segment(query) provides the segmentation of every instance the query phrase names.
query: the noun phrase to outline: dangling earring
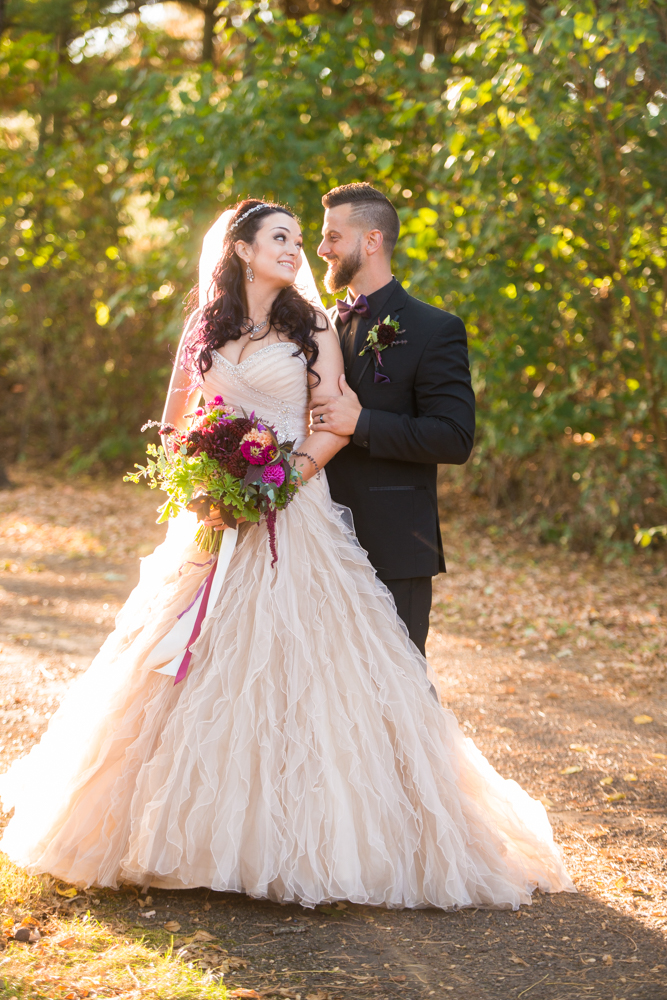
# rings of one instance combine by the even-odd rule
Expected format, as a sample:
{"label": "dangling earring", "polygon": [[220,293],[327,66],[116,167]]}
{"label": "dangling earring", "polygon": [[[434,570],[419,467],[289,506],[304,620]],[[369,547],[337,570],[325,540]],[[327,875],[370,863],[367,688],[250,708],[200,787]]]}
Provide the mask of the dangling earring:
{"label": "dangling earring", "polygon": [[248,262],[246,269],[246,276],[248,281],[251,282],[254,280],[254,273],[249,263]]}

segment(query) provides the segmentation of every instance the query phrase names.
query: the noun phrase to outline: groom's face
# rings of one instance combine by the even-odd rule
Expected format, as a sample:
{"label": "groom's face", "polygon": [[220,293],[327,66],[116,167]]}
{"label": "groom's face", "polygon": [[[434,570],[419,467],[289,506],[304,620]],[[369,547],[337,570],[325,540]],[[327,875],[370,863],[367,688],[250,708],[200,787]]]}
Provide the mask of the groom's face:
{"label": "groom's face", "polygon": [[328,267],[324,280],[327,291],[334,293],[348,286],[362,267],[362,245],[363,233],[359,227],[350,221],[352,210],[351,203],[325,209],[324,222],[322,232],[323,238],[317,251],[318,255],[327,261]]}

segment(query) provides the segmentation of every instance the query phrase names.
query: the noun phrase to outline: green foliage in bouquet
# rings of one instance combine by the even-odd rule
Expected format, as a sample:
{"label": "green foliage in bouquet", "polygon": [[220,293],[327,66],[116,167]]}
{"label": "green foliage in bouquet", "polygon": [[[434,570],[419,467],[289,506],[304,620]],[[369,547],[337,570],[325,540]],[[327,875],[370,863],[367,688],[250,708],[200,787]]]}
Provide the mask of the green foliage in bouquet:
{"label": "green foliage in bouquet", "polygon": [[[168,498],[158,509],[157,523],[162,523],[191,507],[191,503],[204,494],[217,504],[223,504],[235,518],[256,522],[260,521],[261,513],[249,500],[249,491],[240,480],[220,468],[217,462],[204,453],[194,456],[188,456],[184,446],[173,457],[168,458],[163,446],[150,443],[147,448],[147,461],[145,466],[135,465],[137,472],[127,474],[123,480],[137,483],[144,478],[152,490],[158,488],[169,494]],[[275,490],[272,490],[269,499],[275,500]]]}
{"label": "green foliage in bouquet", "polygon": [[[295,496],[302,482],[302,476],[289,462],[294,446],[293,440],[279,443],[274,431],[254,414],[239,417],[231,407],[226,406],[220,395],[195,411],[190,429],[181,434],[172,426],[151,422],[143,427],[158,426],[168,445],[150,443],[147,448],[147,465],[135,464],[136,472],[128,473],[123,480],[137,483],[144,478],[152,490],[158,488],[167,493],[169,498],[158,508],[158,523],[162,523],[187,509],[196,513],[200,522],[218,513],[226,526],[235,527],[242,520],[257,523],[264,514],[267,518],[271,548],[275,555],[275,512],[284,509]],[[201,550],[218,553],[223,532],[201,524],[195,537]]]}

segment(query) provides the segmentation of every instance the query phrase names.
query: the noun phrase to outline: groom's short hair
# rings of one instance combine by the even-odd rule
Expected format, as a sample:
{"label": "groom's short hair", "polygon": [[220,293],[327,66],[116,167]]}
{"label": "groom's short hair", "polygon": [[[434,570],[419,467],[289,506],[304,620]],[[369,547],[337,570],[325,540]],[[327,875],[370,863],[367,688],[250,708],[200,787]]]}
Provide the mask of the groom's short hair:
{"label": "groom's short hair", "polygon": [[396,210],[390,200],[381,192],[366,183],[352,183],[334,188],[321,197],[324,208],[332,208],[349,203],[352,207],[351,222],[365,224],[370,228],[380,230],[388,257],[392,254],[399,235],[400,223]]}

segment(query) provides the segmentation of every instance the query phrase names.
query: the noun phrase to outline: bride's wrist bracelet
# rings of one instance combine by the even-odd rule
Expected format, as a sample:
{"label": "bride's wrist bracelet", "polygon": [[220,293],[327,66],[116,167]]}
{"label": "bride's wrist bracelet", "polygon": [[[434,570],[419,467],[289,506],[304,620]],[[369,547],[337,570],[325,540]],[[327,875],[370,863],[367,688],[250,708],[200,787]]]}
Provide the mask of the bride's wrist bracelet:
{"label": "bride's wrist bracelet", "polygon": [[296,451],[291,454],[295,457],[304,457],[308,459],[312,463],[316,470],[318,480],[319,479],[321,470],[317,462],[313,459],[311,455],[305,452],[300,451],[296,453]]}

